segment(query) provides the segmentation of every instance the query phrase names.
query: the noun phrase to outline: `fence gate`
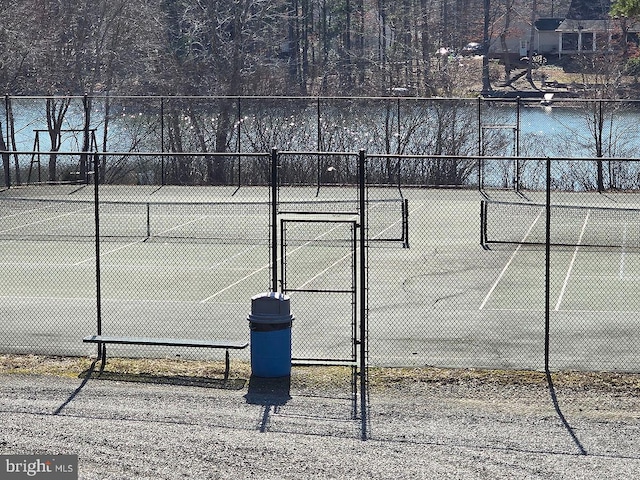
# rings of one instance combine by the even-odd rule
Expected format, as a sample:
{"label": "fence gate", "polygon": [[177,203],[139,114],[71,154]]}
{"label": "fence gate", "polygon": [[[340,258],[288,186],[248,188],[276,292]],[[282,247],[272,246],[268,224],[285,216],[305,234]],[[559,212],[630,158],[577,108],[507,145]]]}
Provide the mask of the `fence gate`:
{"label": "fence gate", "polygon": [[296,335],[292,347],[293,361],[299,364],[355,365],[357,360],[357,241],[358,223],[351,219],[316,219],[291,217],[280,219],[281,236],[282,291],[290,296],[296,313],[295,328]]}
{"label": "fence gate", "polygon": [[[359,326],[358,304],[359,300],[358,278],[359,226],[354,219],[320,219],[288,217],[280,220],[282,291],[291,297],[292,306],[295,316],[292,339],[292,364],[297,365],[335,365],[352,367],[351,384],[354,418],[358,416],[358,376],[363,379],[365,375],[358,360],[361,330]],[[360,417],[365,418],[363,403]]]}

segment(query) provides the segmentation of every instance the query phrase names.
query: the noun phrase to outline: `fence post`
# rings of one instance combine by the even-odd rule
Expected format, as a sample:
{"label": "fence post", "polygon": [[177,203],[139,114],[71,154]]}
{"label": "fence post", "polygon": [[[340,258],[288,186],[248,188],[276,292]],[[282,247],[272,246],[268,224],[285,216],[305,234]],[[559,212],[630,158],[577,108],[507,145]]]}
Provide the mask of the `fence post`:
{"label": "fence post", "polygon": [[165,166],[165,158],[164,151],[165,153],[164,136],[164,97],[160,97],[160,117],[161,139],[161,153],[162,151],[161,160],[161,184],[163,187],[166,183]]}
{"label": "fence post", "polygon": [[477,130],[478,128],[477,136],[478,160],[478,190],[482,192],[483,186],[483,180],[482,171],[483,167],[482,152],[482,128],[481,109],[481,105],[482,97],[478,95],[477,104]]}
{"label": "fence post", "polygon": [[360,373],[360,395],[361,423],[362,427],[361,434],[362,438],[366,439],[368,435],[367,428],[367,363],[368,341],[367,336],[368,332],[367,317],[367,252],[366,197],[365,191],[366,185],[366,154],[364,149],[359,150],[359,213],[360,233],[359,237],[360,249],[360,264],[359,307],[360,327],[359,331],[360,341],[360,363],[359,367]]}
{"label": "fence post", "polygon": [[5,180],[4,179],[5,187],[11,187],[10,170],[10,156],[8,152],[10,144],[9,116],[9,99],[8,94],[5,94],[5,110],[6,132],[6,144],[4,141],[1,136],[2,136],[2,132],[0,132],[0,142],[2,142],[3,148],[7,152],[2,154],[4,174]]}
{"label": "fence post", "polygon": [[322,151],[321,144],[322,146],[321,137],[322,139],[321,120],[321,114],[320,97],[317,97],[316,102],[317,129],[317,151],[318,153],[316,157],[317,180],[316,197],[318,197],[320,192],[321,182],[321,156],[320,152]]}
{"label": "fence post", "polygon": [[[83,145],[80,157],[80,178],[83,178],[85,184],[89,184],[89,179],[90,169],[88,153],[90,149],[90,120],[91,108],[88,94],[85,93],[83,97],[83,108],[84,112],[83,131]],[[97,176],[99,171],[96,164],[94,167],[94,176]]]}
{"label": "fence post", "polygon": [[276,148],[272,148],[270,157],[271,165],[271,242],[272,280],[271,290],[274,292],[280,291],[278,289],[278,231],[277,223],[278,203],[278,152]]}
{"label": "fence post", "polygon": [[317,149],[318,151],[322,151],[322,135],[321,114],[321,110],[320,97],[317,97],[316,102],[317,125]]}
{"label": "fence post", "polygon": [[[96,258],[95,262],[96,268],[96,303],[97,325],[97,335],[102,335],[101,299],[101,278],[100,255],[100,226],[99,203],[99,179],[97,174],[99,167],[99,156],[95,154],[94,159],[94,213],[95,235],[95,252]],[[102,344],[98,342],[98,356],[102,358],[102,348],[104,348]]]}
{"label": "fence post", "polygon": [[239,154],[242,150],[241,143],[241,137],[242,115],[242,108],[241,97],[237,97],[237,126],[236,130],[237,140],[237,151]]}
{"label": "fence post", "polygon": [[515,167],[514,176],[515,174],[514,183],[514,188],[517,194],[520,190],[520,164],[519,160],[520,154],[520,129],[521,103],[521,99],[519,95],[516,99],[516,116],[515,139]]}
{"label": "fence post", "polygon": [[546,193],[545,210],[546,216],[545,237],[546,235],[545,244],[545,350],[544,354],[545,372],[549,372],[550,324],[550,273],[551,233],[551,159],[547,157],[546,164]]}
{"label": "fence post", "polygon": [[241,97],[237,97],[237,125],[236,132],[237,138],[236,142],[237,160],[237,166],[238,170],[237,179],[238,183],[236,192],[241,188],[242,176],[242,157],[240,154],[242,151],[241,142],[241,138],[242,112]]}
{"label": "fence post", "polygon": [[397,140],[396,151],[399,156],[401,152],[401,107],[400,98],[397,98],[396,103],[397,130]]}

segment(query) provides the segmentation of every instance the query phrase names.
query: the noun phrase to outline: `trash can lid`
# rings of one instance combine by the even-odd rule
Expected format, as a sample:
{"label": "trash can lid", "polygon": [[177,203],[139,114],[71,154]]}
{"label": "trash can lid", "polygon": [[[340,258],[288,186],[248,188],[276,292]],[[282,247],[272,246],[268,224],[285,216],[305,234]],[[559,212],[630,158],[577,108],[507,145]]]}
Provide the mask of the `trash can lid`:
{"label": "trash can lid", "polygon": [[251,313],[254,315],[267,315],[290,316],[290,301],[289,296],[278,292],[266,292],[253,296],[251,299]]}

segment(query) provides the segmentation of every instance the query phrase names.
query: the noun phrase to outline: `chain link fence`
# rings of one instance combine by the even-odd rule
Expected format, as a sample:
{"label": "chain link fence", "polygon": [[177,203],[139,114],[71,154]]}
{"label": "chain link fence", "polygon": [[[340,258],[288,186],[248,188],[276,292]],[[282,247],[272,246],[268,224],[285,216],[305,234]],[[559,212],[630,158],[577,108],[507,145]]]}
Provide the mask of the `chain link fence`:
{"label": "chain link fence", "polygon": [[[104,334],[142,336],[247,339],[250,296],[276,287],[291,295],[294,314],[294,358],[354,361],[364,340],[370,365],[506,368],[638,371],[637,287],[640,274],[638,231],[640,160],[635,160],[637,103],[565,100],[547,106],[523,100],[263,98],[5,98],[3,114],[3,188],[0,194],[0,236],[3,246],[0,304],[3,313],[1,350],[7,352],[86,355],[94,351],[80,341],[101,323]],[[166,349],[113,347],[121,355],[165,355]],[[366,152],[366,191],[360,192],[359,150]],[[171,354],[202,357],[211,354],[193,349],[174,349]],[[366,221],[362,223],[360,195],[366,195]],[[365,242],[358,234],[365,227]]]}

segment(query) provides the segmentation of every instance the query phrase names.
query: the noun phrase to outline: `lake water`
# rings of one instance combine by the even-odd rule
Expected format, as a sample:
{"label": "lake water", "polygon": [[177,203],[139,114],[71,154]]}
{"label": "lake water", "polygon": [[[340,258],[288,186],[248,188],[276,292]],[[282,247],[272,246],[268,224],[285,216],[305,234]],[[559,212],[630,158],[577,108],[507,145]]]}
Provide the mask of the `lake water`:
{"label": "lake water", "polygon": [[[637,158],[640,134],[639,109],[635,104],[556,102],[550,107],[522,102],[518,113],[515,102],[479,102],[475,100],[360,99],[248,99],[236,99],[226,137],[226,149],[233,151],[269,151],[273,146],[282,150],[317,151],[357,151],[362,148],[371,154],[431,155],[436,154],[470,156],[481,154],[495,156],[595,158],[599,141],[603,157]],[[98,150],[102,150],[103,136],[107,139],[107,150],[123,152],[171,150],[170,144],[179,132],[183,151],[202,151],[202,141],[212,152],[220,123],[219,100],[199,99],[175,109],[167,99],[114,99],[105,137],[104,100],[94,99],[90,126],[95,130]],[[51,149],[43,99],[12,99],[17,150],[47,152]],[[74,98],[64,118],[61,151],[76,152],[82,150],[84,121],[82,98]],[[554,179],[572,189],[589,188],[594,176],[595,161],[558,163],[554,168]],[[485,161],[484,170],[486,186],[505,186],[514,185],[515,161]],[[540,162],[521,160],[518,165],[522,183],[538,189],[540,182]],[[636,175],[634,165],[618,162],[617,173],[608,166],[607,173],[611,178]],[[49,156],[20,155],[21,170],[25,171],[38,159],[42,169]],[[75,156],[61,155],[59,162],[62,168],[77,161]],[[152,169],[147,161],[137,160],[139,169]],[[2,108],[3,132],[6,136],[6,112]],[[474,183],[475,175],[469,174],[465,182]],[[137,176],[148,181],[149,171]],[[168,116],[177,111],[171,127]]]}

